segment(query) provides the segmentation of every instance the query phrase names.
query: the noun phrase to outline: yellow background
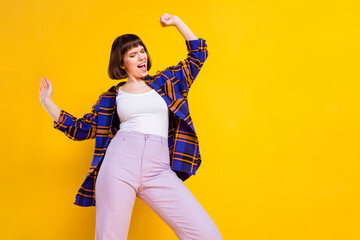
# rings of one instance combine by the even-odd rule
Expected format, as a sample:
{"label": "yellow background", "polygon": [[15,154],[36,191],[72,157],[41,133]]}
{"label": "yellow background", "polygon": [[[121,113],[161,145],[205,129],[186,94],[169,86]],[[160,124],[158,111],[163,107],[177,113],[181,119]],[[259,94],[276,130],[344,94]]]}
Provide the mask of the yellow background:
{"label": "yellow background", "polygon": [[[189,97],[190,111],[199,139],[202,164],[196,174],[184,182],[216,223],[224,239],[269,240],[321,239],[330,240],[360,239],[359,174],[360,147],[359,78],[360,29],[359,4],[355,1],[227,1],[27,1],[0,1],[0,23],[1,134],[1,171],[0,217],[1,239],[93,239],[95,230],[95,207],[84,208],[74,205],[76,192],[85,178],[92,159],[95,140],[79,142],[72,141],[52,126],[53,120],[40,103],[38,90],[41,77],[47,77],[53,84],[53,100],[59,107],[78,117],[89,112],[100,94],[119,82],[108,78],[107,71],[112,41],[124,33],[136,33],[145,43],[154,62],[150,74],[184,60],[187,53],[184,39],[174,27],[162,28],[159,23],[160,16],[166,12],[180,17],[198,37],[207,40],[209,56],[191,89]],[[136,199],[128,239],[177,239],[171,229],[141,200]]]}

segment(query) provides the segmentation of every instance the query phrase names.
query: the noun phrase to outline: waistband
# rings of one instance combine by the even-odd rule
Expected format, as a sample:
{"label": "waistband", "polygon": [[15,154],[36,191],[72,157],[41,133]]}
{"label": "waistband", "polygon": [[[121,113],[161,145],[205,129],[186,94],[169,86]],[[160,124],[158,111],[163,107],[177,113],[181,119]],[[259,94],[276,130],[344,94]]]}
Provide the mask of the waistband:
{"label": "waistband", "polygon": [[168,143],[168,138],[165,137],[160,135],[144,133],[133,131],[117,131],[116,134],[117,135],[122,138],[125,139],[128,137],[132,137],[145,140],[151,140],[162,143],[163,145],[167,145]]}

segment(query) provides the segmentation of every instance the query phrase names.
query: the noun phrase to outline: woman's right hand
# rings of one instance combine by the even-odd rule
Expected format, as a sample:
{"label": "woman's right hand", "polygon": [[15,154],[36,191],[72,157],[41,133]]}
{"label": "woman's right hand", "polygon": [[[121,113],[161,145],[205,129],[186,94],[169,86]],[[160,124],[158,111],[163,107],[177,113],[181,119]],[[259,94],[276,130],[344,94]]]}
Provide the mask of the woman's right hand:
{"label": "woman's right hand", "polygon": [[51,100],[53,91],[52,90],[52,85],[50,81],[46,78],[42,77],[41,79],[42,79],[44,83],[40,82],[39,81],[41,88],[39,88],[40,96],[40,101],[43,105],[47,100]]}

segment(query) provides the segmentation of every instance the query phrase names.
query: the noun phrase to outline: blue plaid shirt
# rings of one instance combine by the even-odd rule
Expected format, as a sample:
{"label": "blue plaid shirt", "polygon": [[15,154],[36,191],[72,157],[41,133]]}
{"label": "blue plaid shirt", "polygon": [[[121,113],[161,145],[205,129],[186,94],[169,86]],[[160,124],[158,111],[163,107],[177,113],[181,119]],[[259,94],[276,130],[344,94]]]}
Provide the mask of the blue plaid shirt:
{"label": "blue plaid shirt", "polygon": [[[189,111],[187,96],[190,88],[208,56],[207,45],[204,39],[200,38],[196,40],[185,40],[188,52],[186,60],[181,61],[175,66],[169,67],[162,71],[157,71],[154,76],[147,75],[144,80],[156,90],[159,95],[165,100],[169,110],[169,119],[168,142],[171,168],[183,182],[196,172],[202,162],[199,150],[199,143]],[[116,98],[119,88],[126,82],[120,82],[101,94],[96,102],[92,107],[91,112],[86,114],[81,118],[76,118],[61,108],[59,120],[53,122],[53,127],[59,130],[71,139],[77,141],[95,138],[95,147],[93,159],[88,173],[77,194],[74,204],[85,207],[90,206],[95,206],[95,181],[108,145],[119,129],[120,123],[116,108]]]}

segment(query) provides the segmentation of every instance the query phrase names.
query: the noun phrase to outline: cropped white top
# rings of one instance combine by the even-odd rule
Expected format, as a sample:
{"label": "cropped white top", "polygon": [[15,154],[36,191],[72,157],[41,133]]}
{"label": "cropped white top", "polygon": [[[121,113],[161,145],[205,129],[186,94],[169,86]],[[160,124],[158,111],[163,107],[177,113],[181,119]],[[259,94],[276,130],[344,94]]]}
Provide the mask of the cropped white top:
{"label": "cropped white top", "polygon": [[117,113],[119,117],[120,123],[119,131],[135,131],[147,134],[154,134],[166,137],[167,139],[168,135],[169,119],[169,114],[167,105],[163,98],[153,89],[149,92],[137,94],[129,93],[123,91],[119,89],[118,94],[116,98],[117,109]]}

